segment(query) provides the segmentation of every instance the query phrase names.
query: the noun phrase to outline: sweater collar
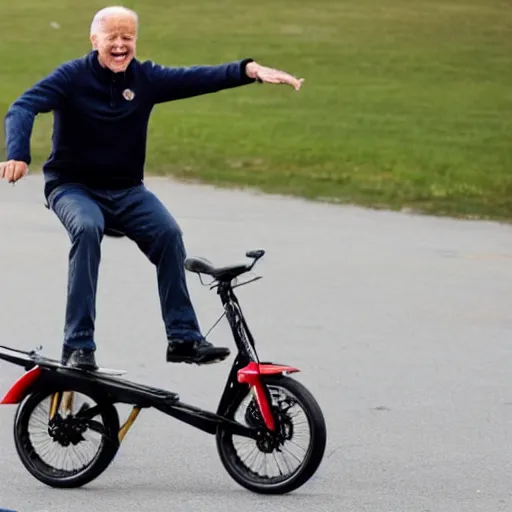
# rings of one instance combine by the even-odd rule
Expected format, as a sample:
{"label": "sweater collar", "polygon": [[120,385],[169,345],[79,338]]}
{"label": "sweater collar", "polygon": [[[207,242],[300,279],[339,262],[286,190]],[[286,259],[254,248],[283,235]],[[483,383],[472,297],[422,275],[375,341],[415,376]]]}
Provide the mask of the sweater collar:
{"label": "sweater collar", "polygon": [[110,82],[114,80],[114,79],[119,82],[126,82],[130,80],[133,72],[134,59],[133,58],[125,72],[114,72],[108,68],[101,65],[98,58],[98,50],[93,50],[88,54],[87,58],[92,68],[94,75],[100,80],[106,82]]}

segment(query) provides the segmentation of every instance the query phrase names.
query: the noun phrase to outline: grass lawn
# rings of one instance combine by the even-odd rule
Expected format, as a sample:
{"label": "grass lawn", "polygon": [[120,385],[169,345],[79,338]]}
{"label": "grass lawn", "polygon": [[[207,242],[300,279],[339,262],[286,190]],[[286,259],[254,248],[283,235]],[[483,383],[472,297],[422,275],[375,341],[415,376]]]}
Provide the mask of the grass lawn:
{"label": "grass lawn", "polygon": [[[293,0],[191,0],[183,3],[160,0],[127,0],[124,4],[137,10],[142,21],[137,57],[169,65],[210,64],[251,56],[262,64],[278,67],[307,79],[300,93],[284,86],[256,85],[162,105],[155,109],[150,127],[147,172],[226,185],[258,187],[262,190],[393,209],[407,208],[430,213],[512,220],[512,8],[507,0]],[[0,7],[0,109],[2,116],[12,99],[61,62],[89,52],[88,30],[91,17],[105,2],[66,0],[2,0]],[[50,150],[51,114],[37,119],[33,139],[34,167],[43,162]]]}

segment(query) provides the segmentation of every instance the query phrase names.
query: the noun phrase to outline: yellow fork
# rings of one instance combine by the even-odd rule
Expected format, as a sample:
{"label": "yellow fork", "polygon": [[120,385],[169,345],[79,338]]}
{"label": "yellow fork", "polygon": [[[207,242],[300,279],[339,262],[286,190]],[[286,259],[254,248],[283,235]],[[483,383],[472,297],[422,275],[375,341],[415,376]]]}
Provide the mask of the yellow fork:
{"label": "yellow fork", "polygon": [[74,392],[64,392],[63,395],[62,402],[65,413],[66,412],[71,414],[73,409],[74,399]]}
{"label": "yellow fork", "polygon": [[49,421],[52,421],[57,411],[61,397],[60,391],[52,395],[51,403],[50,407],[49,416]]}
{"label": "yellow fork", "polygon": [[118,439],[120,443],[121,443],[128,431],[131,427],[137,418],[141,411],[140,407],[134,406],[129,416],[125,422],[120,429],[118,435]]}

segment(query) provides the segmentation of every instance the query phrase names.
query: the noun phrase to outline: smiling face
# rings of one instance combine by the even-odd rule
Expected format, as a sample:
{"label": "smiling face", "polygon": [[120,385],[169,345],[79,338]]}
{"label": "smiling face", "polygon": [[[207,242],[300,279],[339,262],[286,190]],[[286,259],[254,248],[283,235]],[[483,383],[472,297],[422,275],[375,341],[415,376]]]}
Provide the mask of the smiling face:
{"label": "smiling face", "polygon": [[136,52],[137,26],[137,18],[129,11],[120,9],[107,12],[99,13],[93,22],[93,26],[91,30],[91,41],[93,48],[97,50],[100,64],[114,72],[124,72],[134,57]]}

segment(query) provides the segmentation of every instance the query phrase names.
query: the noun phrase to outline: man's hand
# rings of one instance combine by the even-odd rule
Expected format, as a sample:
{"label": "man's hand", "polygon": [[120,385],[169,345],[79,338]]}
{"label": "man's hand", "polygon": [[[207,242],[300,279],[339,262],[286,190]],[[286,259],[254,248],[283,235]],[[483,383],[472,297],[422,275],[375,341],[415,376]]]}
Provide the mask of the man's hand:
{"label": "man's hand", "polygon": [[304,80],[303,78],[299,79],[283,71],[278,70],[260,65],[255,62],[249,62],[246,67],[246,72],[247,76],[265,83],[280,84],[288,84],[295,88],[296,91],[300,90]]}
{"label": "man's hand", "polygon": [[10,183],[14,183],[26,175],[28,171],[28,166],[26,162],[20,161],[10,160],[5,162],[0,162],[0,179],[6,179]]}

